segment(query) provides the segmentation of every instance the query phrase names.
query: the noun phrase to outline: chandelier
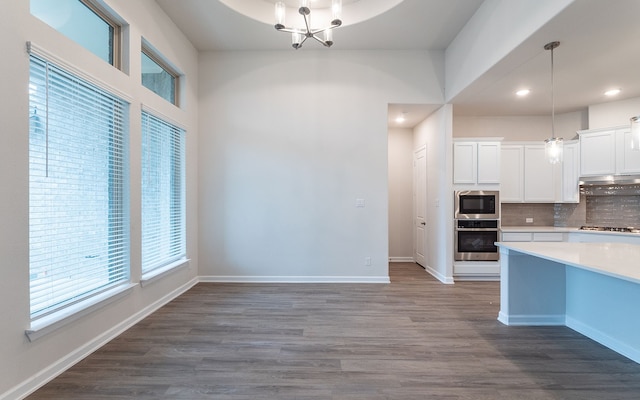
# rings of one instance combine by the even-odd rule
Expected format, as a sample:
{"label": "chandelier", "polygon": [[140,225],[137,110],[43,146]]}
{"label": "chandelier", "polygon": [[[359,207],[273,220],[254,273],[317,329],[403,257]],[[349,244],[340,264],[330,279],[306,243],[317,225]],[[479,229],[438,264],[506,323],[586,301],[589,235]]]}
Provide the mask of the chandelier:
{"label": "chandelier", "polygon": [[[304,20],[304,28],[290,28],[285,26],[286,5],[282,2],[275,3],[275,14],[276,20],[275,29],[279,31],[291,33],[292,41],[292,46],[296,49],[301,48],[305,41],[311,37],[326,47],[330,47],[333,43],[333,35],[332,30],[342,25],[341,17],[342,11],[342,0],[332,0],[332,5],[331,9],[332,19],[329,26],[317,29],[312,28],[311,23],[311,11],[309,7],[309,0],[300,0],[298,11]],[[322,33],[322,37],[318,36]]]}

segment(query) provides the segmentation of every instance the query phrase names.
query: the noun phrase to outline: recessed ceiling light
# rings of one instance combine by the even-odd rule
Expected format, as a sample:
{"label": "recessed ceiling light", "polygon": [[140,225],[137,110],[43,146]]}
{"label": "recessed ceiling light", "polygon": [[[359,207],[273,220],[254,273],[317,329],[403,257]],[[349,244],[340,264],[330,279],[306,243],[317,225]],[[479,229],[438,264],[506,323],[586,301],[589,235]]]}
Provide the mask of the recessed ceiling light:
{"label": "recessed ceiling light", "polygon": [[612,89],[605,92],[604,91],[604,95],[609,96],[614,96],[620,93],[621,91],[621,89]]}
{"label": "recessed ceiling light", "polygon": [[530,89],[521,89],[516,92],[516,95],[522,97],[528,95],[530,93]]}
{"label": "recessed ceiling light", "polygon": [[402,116],[399,116],[394,120],[398,123],[402,123],[406,120],[405,119],[404,115],[400,115]]}

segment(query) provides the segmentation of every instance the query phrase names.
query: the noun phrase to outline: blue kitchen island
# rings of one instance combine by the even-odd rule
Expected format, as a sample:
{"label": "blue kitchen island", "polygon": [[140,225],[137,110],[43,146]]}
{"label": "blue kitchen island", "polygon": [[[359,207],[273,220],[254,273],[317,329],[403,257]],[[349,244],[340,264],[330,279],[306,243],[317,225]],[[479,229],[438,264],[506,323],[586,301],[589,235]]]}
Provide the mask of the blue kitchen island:
{"label": "blue kitchen island", "polygon": [[640,364],[640,245],[617,243],[520,242],[497,242],[500,249],[500,264],[501,276],[499,321],[507,325],[565,325],[633,360]]}

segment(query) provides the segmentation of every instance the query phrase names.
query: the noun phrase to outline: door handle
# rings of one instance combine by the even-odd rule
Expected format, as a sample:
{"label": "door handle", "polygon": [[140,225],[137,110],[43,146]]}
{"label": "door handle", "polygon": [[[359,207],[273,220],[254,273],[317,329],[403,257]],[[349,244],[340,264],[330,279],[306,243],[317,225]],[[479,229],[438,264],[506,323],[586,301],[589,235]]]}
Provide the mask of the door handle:
{"label": "door handle", "polygon": [[426,223],[425,222],[421,222],[421,225],[426,225]]}

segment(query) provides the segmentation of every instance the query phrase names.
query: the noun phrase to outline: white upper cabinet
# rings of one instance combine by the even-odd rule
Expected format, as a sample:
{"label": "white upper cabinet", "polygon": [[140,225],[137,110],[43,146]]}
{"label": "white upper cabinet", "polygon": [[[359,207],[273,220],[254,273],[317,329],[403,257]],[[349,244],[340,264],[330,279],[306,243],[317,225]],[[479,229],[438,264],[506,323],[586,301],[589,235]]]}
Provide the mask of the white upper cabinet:
{"label": "white upper cabinet", "polygon": [[575,203],[579,202],[579,188],[578,184],[579,176],[578,142],[572,141],[565,144],[564,160],[562,164],[550,164],[546,157],[543,143],[535,142],[506,142],[501,145],[501,183],[500,187],[501,203],[555,203],[562,202]]}
{"label": "white upper cabinet", "polygon": [[562,177],[561,202],[568,203],[579,203],[580,198],[579,189],[580,165],[580,149],[578,141],[564,142],[562,170]]}
{"label": "white upper cabinet", "polygon": [[500,198],[501,202],[524,202],[524,147],[520,145],[503,144],[501,148],[501,177]]}
{"label": "white upper cabinet", "polygon": [[640,174],[640,151],[632,149],[631,144],[631,128],[622,128],[616,130],[616,173],[622,175]]}
{"label": "white upper cabinet", "polygon": [[453,146],[454,172],[454,184],[477,184],[477,142],[454,142]]}
{"label": "white upper cabinet", "polygon": [[500,142],[478,142],[477,147],[478,161],[477,184],[500,184]]}
{"label": "white upper cabinet", "polygon": [[490,185],[500,185],[500,141],[481,141],[455,140],[453,144],[453,160],[454,164],[453,179],[453,183],[472,186],[489,184]]}
{"label": "white upper cabinet", "polygon": [[616,166],[616,133],[615,129],[606,129],[608,130],[586,131],[579,132],[580,146],[580,156],[581,176],[598,176],[615,174]]}
{"label": "white upper cabinet", "polygon": [[624,175],[640,174],[640,151],[631,149],[631,134],[630,127],[619,127],[614,128],[580,131],[580,152],[581,176]]}
{"label": "white upper cabinet", "polygon": [[532,144],[524,146],[524,198],[525,202],[545,203],[557,201],[557,186],[559,182],[557,165],[549,163],[546,157],[544,144]]}

